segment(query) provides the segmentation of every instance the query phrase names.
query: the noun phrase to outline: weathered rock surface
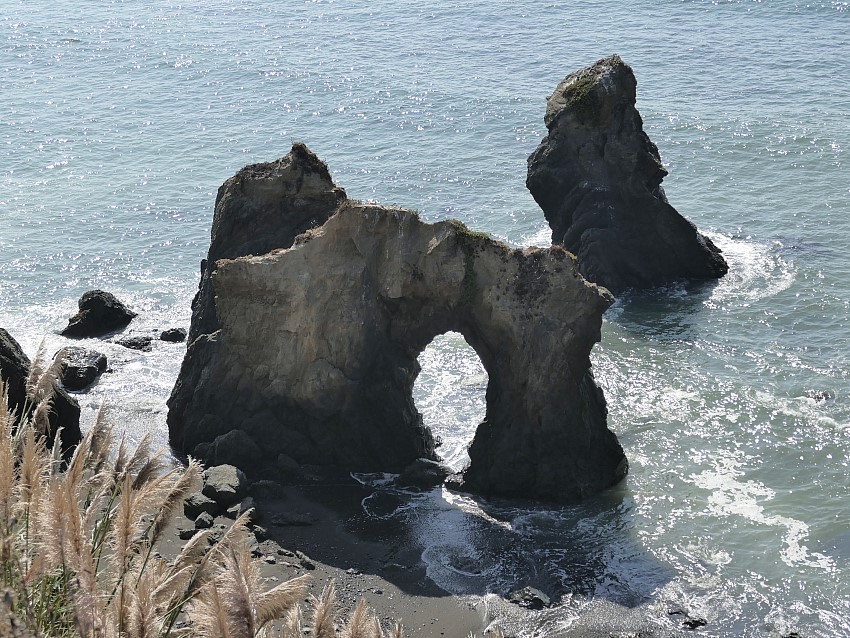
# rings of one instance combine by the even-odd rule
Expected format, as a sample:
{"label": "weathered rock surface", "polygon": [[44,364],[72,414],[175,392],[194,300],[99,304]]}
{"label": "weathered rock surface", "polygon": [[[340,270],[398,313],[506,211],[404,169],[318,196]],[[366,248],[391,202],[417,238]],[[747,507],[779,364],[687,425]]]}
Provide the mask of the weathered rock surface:
{"label": "weathered rock surface", "polygon": [[153,337],[146,335],[134,335],[123,337],[117,340],[116,343],[126,348],[146,352],[152,351],[152,347]]}
{"label": "weathered rock surface", "polygon": [[221,186],[217,195],[211,232],[211,242],[207,257],[201,264],[201,279],[198,292],[192,304],[193,313],[188,338],[190,344],[200,335],[214,333],[218,326],[209,278],[218,259],[265,254],[272,250],[291,246],[295,237],[309,229],[323,224],[345,198],[345,192],[334,185],[326,165],[302,144],[296,142],[288,155],[274,162],[246,166]]}
{"label": "weathered rock surface", "polygon": [[160,340],[173,343],[179,343],[185,341],[187,336],[187,332],[185,328],[171,328],[161,332],[160,336]]}
{"label": "weathered rock surface", "polygon": [[261,255],[208,262],[195,305],[187,355],[169,403],[169,430],[174,446],[185,451],[236,428],[261,444],[263,460],[271,465],[281,453],[301,464],[339,466],[354,470],[400,470],[418,458],[436,459],[433,439],[412,402],[412,387],[419,370],[417,356],[438,333],[460,331],[479,355],[489,375],[487,414],[470,448],[471,465],[464,474],[464,488],[481,493],[572,501],[609,486],[621,479],[627,467],[621,446],[605,425],[606,404],[590,373],[589,352],[600,336],[601,316],[612,300],[609,294],[581,278],[572,259],[562,248],[513,250],[456,222],[422,223],[415,213],[397,208],[341,202],[341,190],[334,186],[324,166],[304,148],[295,148],[284,160],[243,170],[219,189],[213,241],[221,251],[223,227],[242,232],[228,217],[230,210],[258,236],[267,232],[248,216],[254,214],[272,226],[268,233],[285,238],[294,236],[285,213],[298,200],[300,228],[324,217],[324,224],[301,235],[291,248],[268,251]]}
{"label": "weathered rock surface", "polygon": [[194,520],[202,513],[206,512],[214,516],[217,514],[220,508],[218,503],[213,499],[199,492],[195,492],[186,497],[184,501],[184,515],[188,518]]}
{"label": "weathered rock surface", "polygon": [[130,310],[111,293],[100,290],[94,290],[84,293],[78,302],[79,312],[70,319],[68,325],[60,334],[70,337],[94,337],[103,335],[128,325],[137,314]]}
{"label": "weathered rock surface", "polygon": [[422,458],[414,461],[403,470],[396,481],[397,484],[404,487],[415,487],[423,489],[429,489],[441,484],[453,473],[452,469],[446,465],[437,461]]}
{"label": "weathered rock surface", "polygon": [[209,461],[216,465],[233,465],[237,467],[249,468],[259,459],[263,457],[263,452],[257,443],[247,434],[241,430],[233,430],[215,438],[208,453]]}
{"label": "weathered rock surface", "polygon": [[202,494],[213,500],[221,507],[227,507],[241,500],[246,495],[248,486],[247,479],[243,471],[231,465],[220,465],[207,468],[203,474],[203,483]]}
{"label": "weathered rock surface", "polygon": [[718,248],[669,204],[661,184],[667,172],[662,165],[657,147],[644,132],[641,116],[635,108],[636,81],[631,68],[615,54],[567,76],[549,97],[545,117],[548,135],[528,159],[527,187],[543,211],[552,229],[552,241],[577,254],[580,272],[588,279],[606,287],[617,295],[627,288],[648,288],[683,279],[715,279],[725,275],[728,267]]}
{"label": "weathered rock surface", "polygon": [[83,390],[93,383],[107,368],[107,357],[102,353],[79,346],[66,346],[56,354],[62,357],[63,365],[60,380],[62,384],[67,390],[76,391]]}
{"label": "weathered rock surface", "polygon": [[[31,412],[33,407],[27,400],[26,384],[31,364],[18,343],[6,330],[0,328],[0,375],[6,383],[10,410],[20,416],[27,406]],[[62,426],[61,443],[64,451],[70,451],[82,438],[79,422],[80,416],[80,408],[78,402],[72,397],[59,384],[54,384],[53,390],[52,407],[49,416],[49,425],[48,439],[51,444],[58,428]]]}

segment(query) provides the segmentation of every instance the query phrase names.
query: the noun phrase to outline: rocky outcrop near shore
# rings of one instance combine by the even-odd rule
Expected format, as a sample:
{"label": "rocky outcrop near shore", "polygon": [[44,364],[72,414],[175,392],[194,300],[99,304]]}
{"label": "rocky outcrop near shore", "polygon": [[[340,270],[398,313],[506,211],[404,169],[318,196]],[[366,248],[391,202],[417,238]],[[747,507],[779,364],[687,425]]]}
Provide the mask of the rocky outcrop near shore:
{"label": "rocky outcrop near shore", "polygon": [[[469,450],[471,462],[462,479],[464,489],[486,494],[574,501],[620,481],[627,468],[622,448],[606,425],[606,404],[590,373],[589,351],[600,336],[602,314],[612,300],[610,294],[580,277],[573,259],[563,248],[514,250],[454,221],[426,224],[409,210],[343,201],[331,212],[326,207],[340,191],[327,179],[301,179],[296,150],[278,163],[251,168],[253,175],[288,172],[274,184],[259,190],[265,204],[281,210],[281,201],[298,199],[303,209],[329,213],[324,223],[298,236],[290,247],[208,264],[205,287],[214,303],[193,317],[192,341],[169,403],[169,433],[175,447],[190,452],[234,430],[256,442],[262,455],[254,467],[286,455],[299,464],[336,466],[359,471],[400,471],[418,458],[435,459],[434,441],[413,404],[412,388],[419,369],[417,357],[437,334],[459,331],[479,355],[489,375],[486,415]],[[219,190],[219,203],[250,196],[235,178]],[[194,321],[209,322],[213,311],[216,330],[204,333]],[[281,224],[285,216],[259,213],[269,223]],[[260,211],[261,206],[245,200],[239,209]],[[216,224],[224,224],[225,212],[217,207]]]}
{"label": "rocky outcrop near shore", "polygon": [[[27,391],[27,380],[30,374],[32,364],[16,340],[5,330],[0,327],[0,376],[4,380],[8,399],[8,406],[11,412],[19,417],[31,415],[36,406]],[[51,386],[39,391],[43,394],[51,395],[51,409],[48,415],[49,428],[46,433],[49,444],[53,442],[56,433],[61,426],[61,442],[63,451],[70,452],[82,438],[79,422],[80,418],[80,408],[78,402],[71,396],[55,380],[48,377],[47,381]]]}
{"label": "rocky outcrop near shore", "polygon": [[644,131],[641,116],[635,107],[637,82],[631,68],[614,55],[566,76],[548,98],[545,119],[548,135],[528,159],[527,187],[541,208],[552,230],[552,241],[577,255],[580,272],[587,278],[618,294],[629,288],[649,288],[684,279],[707,280],[722,277],[729,269],[719,249],[669,204],[661,183],[667,172],[662,165],[658,149]]}
{"label": "rocky outcrop near shore", "polygon": [[63,336],[76,338],[101,336],[127,326],[137,314],[129,309],[111,293],[100,290],[92,290],[83,294],[78,302],[78,313],[69,319],[69,325],[60,332]]}
{"label": "rocky outcrop near shore", "polygon": [[325,222],[346,196],[343,189],[336,187],[325,164],[303,144],[295,143],[288,155],[274,162],[246,166],[222,185],[218,190],[211,231],[211,244],[206,258],[201,265],[201,279],[198,292],[192,304],[192,319],[188,337],[190,344],[203,334],[212,334],[218,327],[210,278],[218,259],[229,259],[249,255],[262,255],[274,250],[291,246],[296,236]]}

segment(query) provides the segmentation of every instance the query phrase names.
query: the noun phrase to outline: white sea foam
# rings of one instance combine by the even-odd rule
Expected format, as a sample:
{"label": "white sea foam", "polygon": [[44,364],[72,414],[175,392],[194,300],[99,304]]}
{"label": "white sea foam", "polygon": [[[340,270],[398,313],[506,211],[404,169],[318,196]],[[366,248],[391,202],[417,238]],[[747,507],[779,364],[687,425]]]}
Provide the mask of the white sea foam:
{"label": "white sea foam", "polygon": [[774,490],[757,481],[744,481],[738,480],[745,475],[741,468],[744,463],[734,456],[715,458],[714,468],[692,476],[692,480],[697,487],[710,491],[708,498],[708,509],[715,516],[739,516],[751,522],[766,526],[783,528],[782,545],[778,550],[781,560],[790,566],[803,565],[829,571],[835,570],[835,562],[829,557],[817,552],[809,551],[804,542],[809,538],[809,526],[804,522],[790,517],[777,514],[770,514],[767,505],[775,496]]}
{"label": "white sea foam", "polygon": [[779,252],[781,246],[778,242],[760,243],[747,238],[743,239],[729,237],[714,233],[709,233],[710,237],[721,249],[729,265],[729,273],[721,278],[706,303],[708,307],[721,307],[731,305],[749,305],[757,301],[775,296],[791,286],[795,278],[794,268],[784,260]]}

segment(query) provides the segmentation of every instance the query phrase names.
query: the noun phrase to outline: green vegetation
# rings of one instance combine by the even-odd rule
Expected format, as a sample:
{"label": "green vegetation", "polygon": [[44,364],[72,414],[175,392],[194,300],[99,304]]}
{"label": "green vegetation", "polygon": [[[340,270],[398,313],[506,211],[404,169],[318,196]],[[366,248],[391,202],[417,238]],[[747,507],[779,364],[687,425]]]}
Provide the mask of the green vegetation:
{"label": "green vegetation", "polygon": [[483,242],[490,243],[495,241],[486,233],[469,229],[464,223],[458,220],[448,220],[448,223],[454,227],[459,237],[463,238],[467,243],[471,245],[476,243],[480,244]]}
{"label": "green vegetation", "polygon": [[485,245],[493,243],[492,238],[485,233],[471,230],[464,224],[457,220],[449,220],[448,223],[455,229],[460,246],[464,254],[464,275],[461,286],[462,288],[459,302],[461,306],[467,306],[471,304],[477,293],[477,278],[475,270],[475,259],[477,251]]}
{"label": "green vegetation", "polygon": [[565,95],[566,101],[566,106],[574,111],[584,121],[592,123],[597,114],[599,106],[594,98],[593,93],[598,78],[594,75],[590,74],[580,78],[568,87]]}

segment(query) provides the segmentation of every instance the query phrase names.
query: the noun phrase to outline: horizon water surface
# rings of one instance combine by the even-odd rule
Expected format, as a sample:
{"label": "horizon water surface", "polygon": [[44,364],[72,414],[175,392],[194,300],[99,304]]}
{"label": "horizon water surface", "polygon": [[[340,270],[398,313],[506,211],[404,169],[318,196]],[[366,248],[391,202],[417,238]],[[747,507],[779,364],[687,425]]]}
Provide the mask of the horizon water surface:
{"label": "horizon water surface", "polygon": [[[449,593],[485,597],[493,615],[519,636],[550,636],[567,630],[588,607],[611,602],[661,631],[681,629],[679,610],[708,621],[699,633],[715,636],[850,636],[850,396],[846,390],[850,360],[850,175],[843,155],[850,140],[850,13],[847,1],[532,2],[380,3],[351,0],[281,3],[259,1],[53,3],[0,1],[0,67],[4,76],[0,131],[0,321],[33,357],[41,341],[50,355],[65,342],[57,335],[86,289],[107,288],[141,314],[130,330],[142,332],[187,325],[218,186],[243,165],[282,157],[294,141],[303,141],[327,163],[337,184],[352,197],[416,209],[428,221],[452,217],[516,246],[549,244],[548,225],[525,188],[526,159],[544,135],[545,97],[567,73],[616,52],[633,67],[638,81],[638,108],[669,172],[663,184],[671,203],[721,247],[732,269],[717,285],[685,285],[622,297],[607,314],[592,363],[609,405],[609,423],[626,450],[632,469],[623,484],[583,505],[564,507],[478,501],[443,491],[364,501],[370,515],[404,518],[422,543],[429,576]],[[166,446],[165,405],[186,347],[160,342],[147,354],[92,340],[109,357],[111,371],[79,399],[88,420],[102,400],[133,441],[149,431]],[[424,353],[415,397],[427,423],[445,440],[440,452],[458,468],[483,410],[486,374],[460,336],[440,336]],[[509,608],[486,594],[528,584],[551,594],[559,603],[518,625]]]}

